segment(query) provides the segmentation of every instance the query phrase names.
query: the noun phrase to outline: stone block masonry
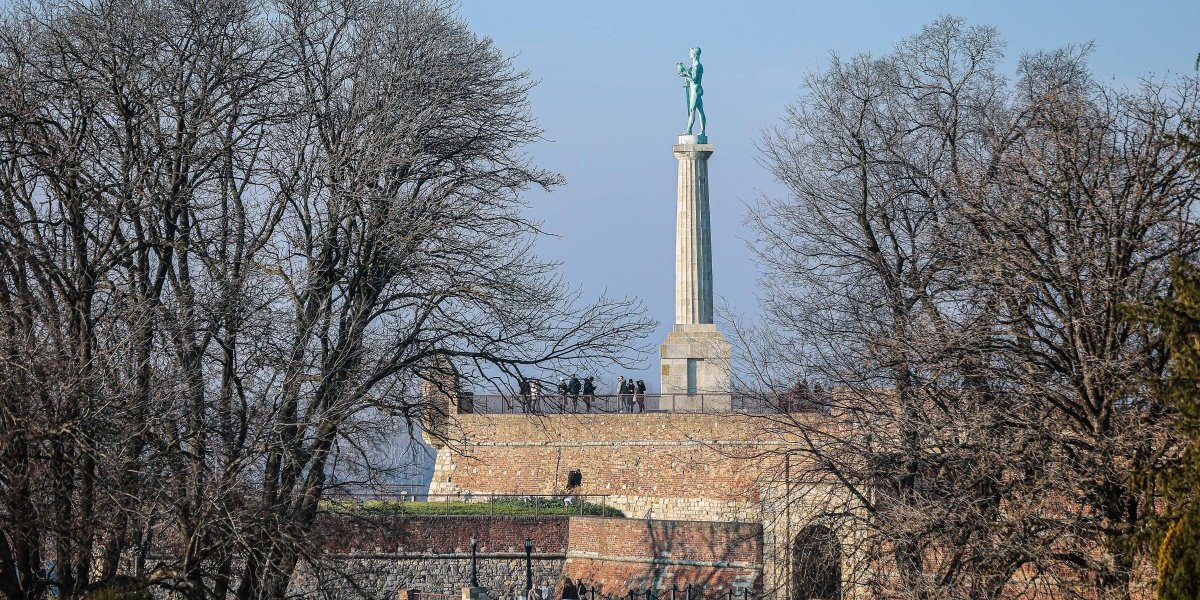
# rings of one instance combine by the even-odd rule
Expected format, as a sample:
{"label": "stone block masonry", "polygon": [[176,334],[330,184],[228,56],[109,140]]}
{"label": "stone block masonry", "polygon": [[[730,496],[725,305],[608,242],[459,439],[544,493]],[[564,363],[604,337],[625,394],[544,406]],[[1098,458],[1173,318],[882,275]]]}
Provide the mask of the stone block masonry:
{"label": "stone block masonry", "polygon": [[712,250],[709,203],[708,160],[715,150],[712,144],[687,143],[681,135],[680,143],[673,146],[673,151],[678,161],[676,243],[676,324],[713,324]]}
{"label": "stone block masonry", "polygon": [[762,527],[753,523],[733,523],[600,518],[594,517],[571,517],[569,528],[568,557],[575,558],[614,556],[626,559],[638,557],[648,560],[680,560],[692,563],[721,563],[755,565],[762,560]]}
{"label": "stone block masonry", "polygon": [[444,517],[438,516],[372,515],[365,518],[323,517],[319,525],[325,551],[338,554],[425,554],[450,555],[470,553],[470,537],[477,537],[479,553],[524,554],[523,542],[527,536],[535,541],[535,553],[551,555],[565,555],[568,544],[568,521],[561,517],[465,516]]}
{"label": "stone block masonry", "polygon": [[[470,557],[419,556],[409,555],[345,555],[330,561],[321,569],[306,567],[299,572],[289,593],[294,596],[335,600],[394,599],[399,589],[417,590],[424,593],[447,594],[459,597],[462,588],[467,587],[470,581]],[[481,556],[478,561],[478,581],[487,591],[488,597],[495,600],[510,600],[523,592],[525,581],[525,558]],[[566,560],[562,557],[550,558],[538,556],[532,561],[534,585],[554,585],[564,572]]]}
{"label": "stone block masonry", "polygon": [[762,528],[759,524],[624,519],[573,518],[571,522],[568,557],[565,567],[566,577],[582,579],[598,586],[602,593],[609,596],[623,596],[631,590],[682,588],[690,583],[699,594],[718,595],[732,588],[761,589],[762,556]]}
{"label": "stone block masonry", "polygon": [[672,148],[678,163],[676,210],[676,319],[674,327],[660,348],[661,373],[660,388],[664,394],[730,393],[730,346],[713,324],[713,283],[708,161],[715,149],[713,145],[699,142],[702,136],[683,135]]}
{"label": "stone block masonry", "polygon": [[623,595],[632,589],[681,587],[689,583],[713,596],[732,588],[761,586],[762,556],[762,530],[758,524],[650,520],[591,517],[562,517],[374,516],[342,517],[329,516],[319,523],[326,550],[333,558],[320,568],[306,567],[294,583],[293,593],[331,598],[390,598],[400,587],[429,593],[455,594],[470,581],[469,539],[473,534],[480,540],[478,558],[479,580],[491,598],[510,598],[524,590],[525,561],[522,543],[527,534],[535,542],[532,564],[535,584],[557,585],[563,576],[582,579],[608,595]]}
{"label": "stone block masonry", "polygon": [[456,494],[557,494],[565,491],[567,473],[579,469],[583,481],[576,494],[609,496],[607,503],[630,517],[660,519],[722,521],[757,521],[762,474],[775,472],[772,464],[778,460],[769,450],[781,442],[765,438],[761,419],[737,414],[646,414],[632,415],[554,415],[539,417],[520,415],[458,415],[453,428],[459,433],[459,443],[439,449],[429,492]]}
{"label": "stone block masonry", "polygon": [[[633,518],[655,521],[709,521],[719,526],[752,525],[760,528],[761,568],[742,570],[728,566],[713,570],[711,557],[695,565],[678,562],[663,566],[645,559],[629,560],[595,550],[596,556],[569,555],[565,568],[571,577],[600,578],[615,591],[629,578],[627,589],[645,587],[647,582],[675,582],[679,585],[704,580],[715,588],[742,587],[752,580],[767,595],[784,599],[790,576],[790,556],[797,532],[823,518],[824,508],[844,505],[836,486],[821,481],[793,481],[789,487],[779,485],[786,473],[805,472],[803,453],[794,453],[785,461],[788,451],[805,444],[795,437],[803,430],[790,420],[805,420],[810,428],[837,428],[837,416],[810,413],[792,413],[785,427],[773,422],[772,417],[729,413],[678,413],[539,415],[452,414],[446,428],[453,442],[439,448],[430,490],[434,494],[472,494],[478,498],[493,494],[563,494],[569,472],[579,469],[583,482],[572,494],[606,495],[606,503]],[[844,573],[851,573],[856,556],[847,536],[843,541]],[[700,552],[704,543],[688,543],[688,552]]]}

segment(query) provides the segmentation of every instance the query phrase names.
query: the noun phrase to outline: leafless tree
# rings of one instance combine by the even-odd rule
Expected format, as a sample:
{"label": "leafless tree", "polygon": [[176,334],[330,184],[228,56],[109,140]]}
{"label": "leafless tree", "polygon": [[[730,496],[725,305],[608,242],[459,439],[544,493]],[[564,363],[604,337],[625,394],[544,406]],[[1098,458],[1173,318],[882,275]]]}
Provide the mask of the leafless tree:
{"label": "leafless tree", "polygon": [[388,472],[378,450],[419,420],[419,380],[430,366],[450,365],[469,382],[589,361],[601,364],[636,348],[649,328],[634,300],[583,301],[532,250],[540,228],[523,215],[519,193],[531,186],[552,187],[560,178],[533,165],[521,149],[541,135],[526,102],[531,82],[486,39],[472,33],[447,2],[416,0],[285,1],[279,3],[117,0],[18,5],[7,12],[0,30],[0,306],[4,404],[0,409],[0,589],[11,598],[43,596],[52,587],[71,598],[107,585],[162,586],[192,597],[281,598],[300,561],[321,559],[311,534],[325,494],[336,485],[373,483]]}
{"label": "leafless tree", "polygon": [[1004,46],[994,30],[943,17],[883,57],[833,58],[828,68],[807,78],[808,93],[763,141],[764,162],[789,189],[790,198],[764,198],[750,216],[767,276],[763,282],[764,330],[743,332],[748,379],[784,394],[799,381],[824,381],[838,390],[817,400],[824,418],[794,414],[771,417],[772,425],[803,440],[791,462],[793,477],[835,484],[824,510],[855,544],[857,572],[847,577],[883,594],[923,598],[974,598],[1091,588],[1102,597],[1127,597],[1133,562],[1119,542],[1151,508],[1129,483],[1130,470],[1170,447],[1136,382],[1162,367],[1156,342],[1132,325],[1122,307],[1150,302],[1167,284],[1169,257],[1196,252],[1191,210],[1200,188],[1183,167],[1188,157],[1170,145],[1170,135],[1197,112],[1196,82],[1148,83],[1130,94],[1091,81],[1081,51],[1068,50],[1025,56],[1014,85],[996,70]]}

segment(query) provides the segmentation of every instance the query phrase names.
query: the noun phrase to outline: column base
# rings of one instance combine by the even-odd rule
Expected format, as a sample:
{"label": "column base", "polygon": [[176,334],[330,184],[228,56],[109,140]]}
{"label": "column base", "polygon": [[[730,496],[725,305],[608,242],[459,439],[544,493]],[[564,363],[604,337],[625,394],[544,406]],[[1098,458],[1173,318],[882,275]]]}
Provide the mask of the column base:
{"label": "column base", "polygon": [[[713,324],[676,324],[660,347],[661,373],[661,395],[681,395],[698,394],[711,395],[729,394],[731,387],[731,346]],[[688,402],[681,397],[677,402],[682,404]]]}

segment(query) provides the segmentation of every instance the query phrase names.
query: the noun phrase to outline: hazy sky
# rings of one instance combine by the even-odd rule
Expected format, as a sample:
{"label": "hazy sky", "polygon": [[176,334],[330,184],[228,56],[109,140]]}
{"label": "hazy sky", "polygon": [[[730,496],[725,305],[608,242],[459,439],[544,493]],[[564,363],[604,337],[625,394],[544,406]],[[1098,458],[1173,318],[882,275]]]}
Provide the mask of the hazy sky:
{"label": "hazy sky", "polygon": [[[564,173],[567,184],[548,194],[531,192],[532,211],[556,237],[539,243],[540,254],[562,262],[565,275],[590,294],[638,295],[661,325],[650,343],[660,344],[673,322],[675,185],[676,163],[670,148],[686,124],[685,99],[673,64],[686,60],[689,46],[702,46],[709,142],[716,145],[710,168],[715,288],[718,302],[750,316],[756,312],[755,270],[743,222],[746,206],[760,194],[777,194],[781,191],[757,161],[755,144],[762,130],[778,121],[786,105],[802,95],[802,76],[825,65],[830,54],[883,53],[940,15],[952,14],[997,27],[1007,42],[1005,67],[1009,75],[1022,52],[1094,42],[1093,73],[1126,86],[1146,74],[1192,73],[1199,48],[1200,1],[977,1],[943,2],[853,1],[679,1],[462,0],[461,12],[476,32],[489,36],[539,81],[531,102],[549,140],[529,148],[539,165]],[[641,370],[631,373],[657,391],[657,346]]]}

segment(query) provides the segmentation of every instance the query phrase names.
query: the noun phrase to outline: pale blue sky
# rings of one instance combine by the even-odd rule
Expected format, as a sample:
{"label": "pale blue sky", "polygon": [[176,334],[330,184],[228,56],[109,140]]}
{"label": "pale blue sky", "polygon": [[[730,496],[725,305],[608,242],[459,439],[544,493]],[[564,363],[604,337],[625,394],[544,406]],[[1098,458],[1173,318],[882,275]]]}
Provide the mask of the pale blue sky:
{"label": "pale blue sky", "polygon": [[[745,205],[761,193],[780,193],[768,173],[757,164],[754,144],[762,129],[778,121],[786,105],[801,95],[801,76],[825,64],[830,53],[884,52],[940,15],[952,14],[997,27],[1008,44],[1005,65],[1009,74],[1022,52],[1095,42],[1091,63],[1095,74],[1125,86],[1145,74],[1191,73],[1200,47],[1200,2],[1007,1],[919,2],[674,1],[462,0],[461,12],[476,32],[491,37],[540,83],[532,95],[533,108],[549,140],[529,148],[539,165],[564,173],[568,183],[549,194],[532,193],[533,212],[557,237],[538,244],[542,256],[562,261],[565,275],[588,292],[639,295],[662,326],[650,342],[660,343],[673,321],[674,210],[675,162],[670,146],[686,123],[683,92],[673,64],[686,59],[689,46],[701,45],[705,67],[705,103],[710,141],[717,147],[710,163],[715,288],[718,298],[742,313],[755,313],[755,266],[743,240]],[[657,354],[632,374],[658,390]]]}

